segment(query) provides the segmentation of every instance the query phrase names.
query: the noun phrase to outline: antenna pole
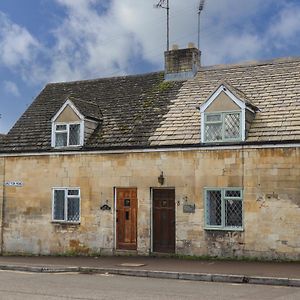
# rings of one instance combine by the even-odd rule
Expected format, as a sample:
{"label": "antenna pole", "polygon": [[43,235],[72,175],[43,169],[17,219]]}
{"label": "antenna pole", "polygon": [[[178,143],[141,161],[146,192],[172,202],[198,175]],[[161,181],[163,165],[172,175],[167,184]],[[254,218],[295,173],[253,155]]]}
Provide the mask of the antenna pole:
{"label": "antenna pole", "polygon": [[166,7],[167,11],[167,51],[169,51],[169,11],[170,9],[169,4],[169,0],[167,0],[167,9]]}
{"label": "antenna pole", "polygon": [[201,13],[204,8],[204,6],[205,0],[201,0],[199,4],[198,13],[198,41],[197,46],[198,44],[198,50],[200,50],[200,17]]}
{"label": "antenna pole", "polygon": [[[159,3],[154,6],[156,8],[162,8],[167,10],[167,51],[169,51],[169,43],[170,37],[169,30],[170,32],[169,27],[170,29],[169,22],[170,17],[169,12],[170,9],[169,4],[169,0],[160,0]],[[166,6],[165,4],[166,1]]]}

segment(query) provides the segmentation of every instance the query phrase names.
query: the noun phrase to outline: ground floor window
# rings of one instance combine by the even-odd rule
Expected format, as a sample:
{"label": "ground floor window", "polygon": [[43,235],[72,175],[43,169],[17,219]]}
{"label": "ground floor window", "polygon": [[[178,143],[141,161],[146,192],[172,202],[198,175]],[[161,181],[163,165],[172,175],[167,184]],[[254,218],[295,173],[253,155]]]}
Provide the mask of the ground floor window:
{"label": "ground floor window", "polygon": [[53,188],[52,211],[52,217],[53,221],[62,222],[71,222],[76,223],[80,222],[80,189],[76,188]]}
{"label": "ground floor window", "polygon": [[243,229],[243,193],[242,189],[238,188],[226,188],[222,189],[216,188],[210,189],[205,189],[205,229],[235,230],[239,230]]}

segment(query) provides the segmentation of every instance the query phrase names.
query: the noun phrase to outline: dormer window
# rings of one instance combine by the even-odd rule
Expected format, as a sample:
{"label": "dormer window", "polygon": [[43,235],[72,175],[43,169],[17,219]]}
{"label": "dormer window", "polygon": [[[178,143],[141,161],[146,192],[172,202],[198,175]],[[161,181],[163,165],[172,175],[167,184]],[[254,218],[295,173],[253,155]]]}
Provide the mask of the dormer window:
{"label": "dormer window", "polygon": [[51,143],[52,147],[57,148],[81,147],[86,142],[93,132],[97,127],[99,123],[102,119],[102,113],[100,109],[97,104],[78,99],[72,98],[71,101],[68,97],[62,106],[55,115],[51,118],[52,128],[52,138]]}
{"label": "dormer window", "polygon": [[204,143],[217,143],[228,142],[245,141],[252,121],[255,115],[256,107],[252,105],[250,101],[242,92],[235,89],[227,84],[222,83],[200,107],[201,117],[201,141]]}
{"label": "dormer window", "polygon": [[228,141],[239,140],[241,139],[241,112],[237,111],[238,112],[231,112],[209,113],[204,113],[205,120],[204,124],[205,128],[205,135],[204,140],[207,142]]}
{"label": "dormer window", "polygon": [[80,123],[70,124],[64,123],[66,124],[55,124],[55,147],[81,146],[79,145],[81,145],[80,141],[81,141],[80,135],[81,129],[80,130],[81,125]]}
{"label": "dormer window", "polygon": [[52,147],[56,148],[60,148],[75,147],[83,146],[84,140],[84,133],[85,121],[84,117],[75,106],[71,100],[67,100],[64,104],[52,119]]}

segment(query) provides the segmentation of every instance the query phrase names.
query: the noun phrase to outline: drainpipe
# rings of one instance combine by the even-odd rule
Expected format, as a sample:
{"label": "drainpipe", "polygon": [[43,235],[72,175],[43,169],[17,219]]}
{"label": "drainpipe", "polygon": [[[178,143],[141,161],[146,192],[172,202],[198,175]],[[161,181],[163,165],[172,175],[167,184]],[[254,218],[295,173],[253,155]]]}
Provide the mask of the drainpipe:
{"label": "drainpipe", "polygon": [[1,215],[1,243],[0,254],[3,255],[4,243],[4,227],[5,209],[5,187],[6,189],[5,182],[5,165],[6,159],[7,158],[3,157],[3,181],[2,183],[3,187],[2,198]]}

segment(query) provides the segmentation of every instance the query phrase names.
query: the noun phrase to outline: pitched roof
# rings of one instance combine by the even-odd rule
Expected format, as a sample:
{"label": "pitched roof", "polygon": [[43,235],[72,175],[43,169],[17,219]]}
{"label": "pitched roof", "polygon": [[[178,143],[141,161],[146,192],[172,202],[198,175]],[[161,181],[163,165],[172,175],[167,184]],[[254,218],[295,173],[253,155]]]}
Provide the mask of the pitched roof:
{"label": "pitched roof", "polygon": [[5,134],[1,134],[0,132],[0,145],[3,141],[4,143],[4,140],[6,136]]}
{"label": "pitched roof", "polygon": [[205,101],[220,81],[230,82],[230,89],[245,101],[259,109],[249,131],[247,142],[292,141],[300,141],[300,58],[282,59],[266,62],[206,67],[202,67],[198,72],[195,78],[179,82],[164,82],[163,72],[152,73],[141,75],[118,77],[62,83],[48,84],[7,135],[2,151],[51,151],[51,119],[63,104],[68,96],[84,114],[91,115],[95,106],[100,109],[102,121],[83,148],[88,149],[104,149],[118,147],[145,147],[168,145],[200,145],[200,114],[197,108]]}

